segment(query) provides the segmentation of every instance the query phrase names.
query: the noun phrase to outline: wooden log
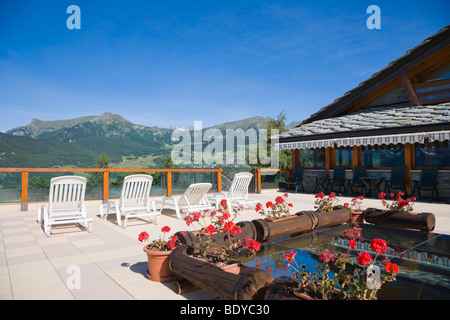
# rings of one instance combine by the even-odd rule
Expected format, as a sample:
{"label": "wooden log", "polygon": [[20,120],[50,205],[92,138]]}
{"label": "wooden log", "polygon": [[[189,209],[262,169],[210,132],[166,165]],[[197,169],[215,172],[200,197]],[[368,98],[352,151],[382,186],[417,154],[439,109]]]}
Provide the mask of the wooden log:
{"label": "wooden log", "polygon": [[255,300],[260,299],[264,296],[267,285],[273,281],[272,275],[264,271],[254,268],[242,268],[239,274],[228,273],[208,263],[194,258],[190,256],[193,252],[194,248],[182,245],[172,251],[169,261],[170,268],[176,274],[198,287],[225,300]]}
{"label": "wooden log", "polygon": [[264,300],[303,300],[292,293],[293,289],[298,286],[298,281],[286,276],[281,276],[283,277],[276,278],[272,283],[268,285],[264,298]]}
{"label": "wooden log", "polygon": [[181,294],[199,288],[187,280],[185,279],[180,279],[182,280],[174,281],[173,284],[173,291],[177,294]]}
{"label": "wooden log", "polygon": [[411,213],[391,211],[377,209],[373,208],[370,208],[364,211],[364,220],[368,223],[393,227],[401,228],[416,229],[422,231],[433,231],[435,227],[435,218],[434,214],[430,213]]}
{"label": "wooden log", "polygon": [[334,211],[327,212],[305,211],[301,211],[292,216],[271,221],[268,221],[264,219],[258,219],[251,221],[255,226],[257,233],[256,241],[263,242],[278,237],[296,235],[309,232],[319,228],[332,227],[346,223],[351,218],[351,212],[349,209],[342,206],[336,206]]}
{"label": "wooden log", "polygon": [[[182,231],[175,234],[179,239],[181,243],[198,249],[200,245],[200,242],[197,236],[198,231]],[[206,235],[202,236],[205,242],[207,238],[212,238],[213,240],[212,244],[208,247],[208,251],[212,251],[214,249],[218,249],[224,246],[228,246],[229,242],[227,234],[223,232],[211,235],[212,236]],[[257,234],[255,227],[252,222],[248,221],[237,222],[237,226],[241,227],[241,233],[237,237],[242,240],[246,237],[256,240]]]}

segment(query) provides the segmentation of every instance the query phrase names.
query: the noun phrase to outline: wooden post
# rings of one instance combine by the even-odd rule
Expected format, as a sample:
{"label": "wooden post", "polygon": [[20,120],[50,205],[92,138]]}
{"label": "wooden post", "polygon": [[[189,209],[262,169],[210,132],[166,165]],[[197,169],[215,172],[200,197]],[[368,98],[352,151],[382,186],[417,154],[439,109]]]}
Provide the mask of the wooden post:
{"label": "wooden post", "polygon": [[21,211],[28,211],[28,187],[29,173],[27,172],[22,172],[21,192]]}
{"label": "wooden post", "polygon": [[167,171],[166,176],[166,196],[172,196],[172,173],[171,171]]}
{"label": "wooden post", "polygon": [[103,174],[103,203],[107,203],[109,198],[109,173],[108,171],[104,171]]}
{"label": "wooden post", "polygon": [[217,192],[220,193],[221,191],[221,182],[222,184],[221,177],[221,171],[217,171]]}
{"label": "wooden post", "polygon": [[357,145],[353,146],[353,160],[352,158],[353,163],[353,167],[362,165],[362,147],[360,146],[355,146]]}
{"label": "wooden post", "polygon": [[261,192],[261,169],[257,169],[257,178],[256,176],[257,182],[257,193],[260,194]]}
{"label": "wooden post", "polygon": [[412,186],[411,171],[415,166],[415,148],[414,144],[406,143],[404,147],[405,165],[405,178],[406,190],[408,195],[412,195]]}
{"label": "wooden post", "polygon": [[335,160],[335,148],[333,147],[327,147],[325,150],[325,162],[326,160],[325,166],[326,174],[328,177],[329,173],[329,169],[330,170],[334,168]]}

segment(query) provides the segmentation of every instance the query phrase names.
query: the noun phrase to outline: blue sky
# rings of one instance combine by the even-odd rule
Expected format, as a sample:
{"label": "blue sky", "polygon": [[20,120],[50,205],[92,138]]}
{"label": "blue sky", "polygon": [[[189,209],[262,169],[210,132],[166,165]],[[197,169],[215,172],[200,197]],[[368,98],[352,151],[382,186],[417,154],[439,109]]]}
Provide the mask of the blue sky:
{"label": "blue sky", "polygon": [[[201,120],[204,127],[257,115],[274,117],[284,110],[288,123],[306,118],[345,93],[449,23],[449,1],[256,1],[243,0],[237,1],[86,1],[82,0],[34,1],[0,1],[0,133],[28,123],[33,119],[54,120],[101,114],[107,111],[119,114],[131,121],[142,125],[166,127],[173,125],[184,127],[193,126],[194,121]],[[381,10],[381,30],[369,30],[366,25],[368,5],[377,4]],[[79,5],[81,12],[81,30],[69,30],[66,25],[68,5]]]}

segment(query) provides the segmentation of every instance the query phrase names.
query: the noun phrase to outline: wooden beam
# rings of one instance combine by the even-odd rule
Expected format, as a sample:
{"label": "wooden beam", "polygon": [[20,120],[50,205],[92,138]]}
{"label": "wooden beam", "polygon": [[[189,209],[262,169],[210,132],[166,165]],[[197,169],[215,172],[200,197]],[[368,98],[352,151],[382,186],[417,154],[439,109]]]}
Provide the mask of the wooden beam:
{"label": "wooden beam", "polygon": [[420,105],[420,103],[415,90],[412,85],[407,73],[405,72],[406,73],[402,73],[401,76],[400,76],[407,93],[410,104],[415,106]]}
{"label": "wooden beam", "polygon": [[28,211],[28,187],[29,173],[27,172],[22,172],[21,191],[21,211]]}
{"label": "wooden beam", "polygon": [[405,174],[406,174],[405,178],[406,190],[408,195],[412,195],[412,187],[411,170],[414,169],[415,165],[415,148],[414,144],[407,143],[404,145],[405,167]]}

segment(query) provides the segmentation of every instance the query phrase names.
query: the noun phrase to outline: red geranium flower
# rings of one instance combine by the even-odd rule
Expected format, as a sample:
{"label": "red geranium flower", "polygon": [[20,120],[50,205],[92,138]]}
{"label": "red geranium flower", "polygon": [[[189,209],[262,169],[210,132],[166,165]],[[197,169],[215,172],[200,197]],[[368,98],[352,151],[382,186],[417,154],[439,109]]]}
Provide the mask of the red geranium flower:
{"label": "red geranium flower", "polygon": [[210,235],[212,235],[216,230],[216,229],[213,225],[209,225],[209,226],[205,228],[205,231]]}
{"label": "red geranium flower", "polygon": [[294,258],[297,253],[296,251],[292,251],[288,253],[287,253],[285,257],[285,258],[289,263],[293,263],[292,262]]}
{"label": "red geranium flower", "polygon": [[392,273],[398,273],[399,271],[399,266],[395,264],[388,262],[385,264],[385,268],[387,272]]}
{"label": "red geranium flower", "polygon": [[374,239],[370,242],[370,246],[372,250],[379,254],[382,254],[386,252],[388,247],[387,246],[386,241],[381,239]]}
{"label": "red geranium flower", "polygon": [[169,226],[165,226],[161,228],[161,232],[170,232],[170,230],[171,230]]}
{"label": "red geranium flower", "polygon": [[372,256],[367,252],[362,252],[358,254],[357,260],[358,264],[364,266],[372,261]]}
{"label": "red geranium flower", "polygon": [[319,257],[319,260],[323,260],[325,262],[329,262],[333,257],[330,253],[326,252],[322,253]]}
{"label": "red geranium flower", "polygon": [[149,239],[149,237],[148,233],[144,231],[143,233],[142,231],[140,235],[139,233],[138,240],[141,242],[143,242]]}

